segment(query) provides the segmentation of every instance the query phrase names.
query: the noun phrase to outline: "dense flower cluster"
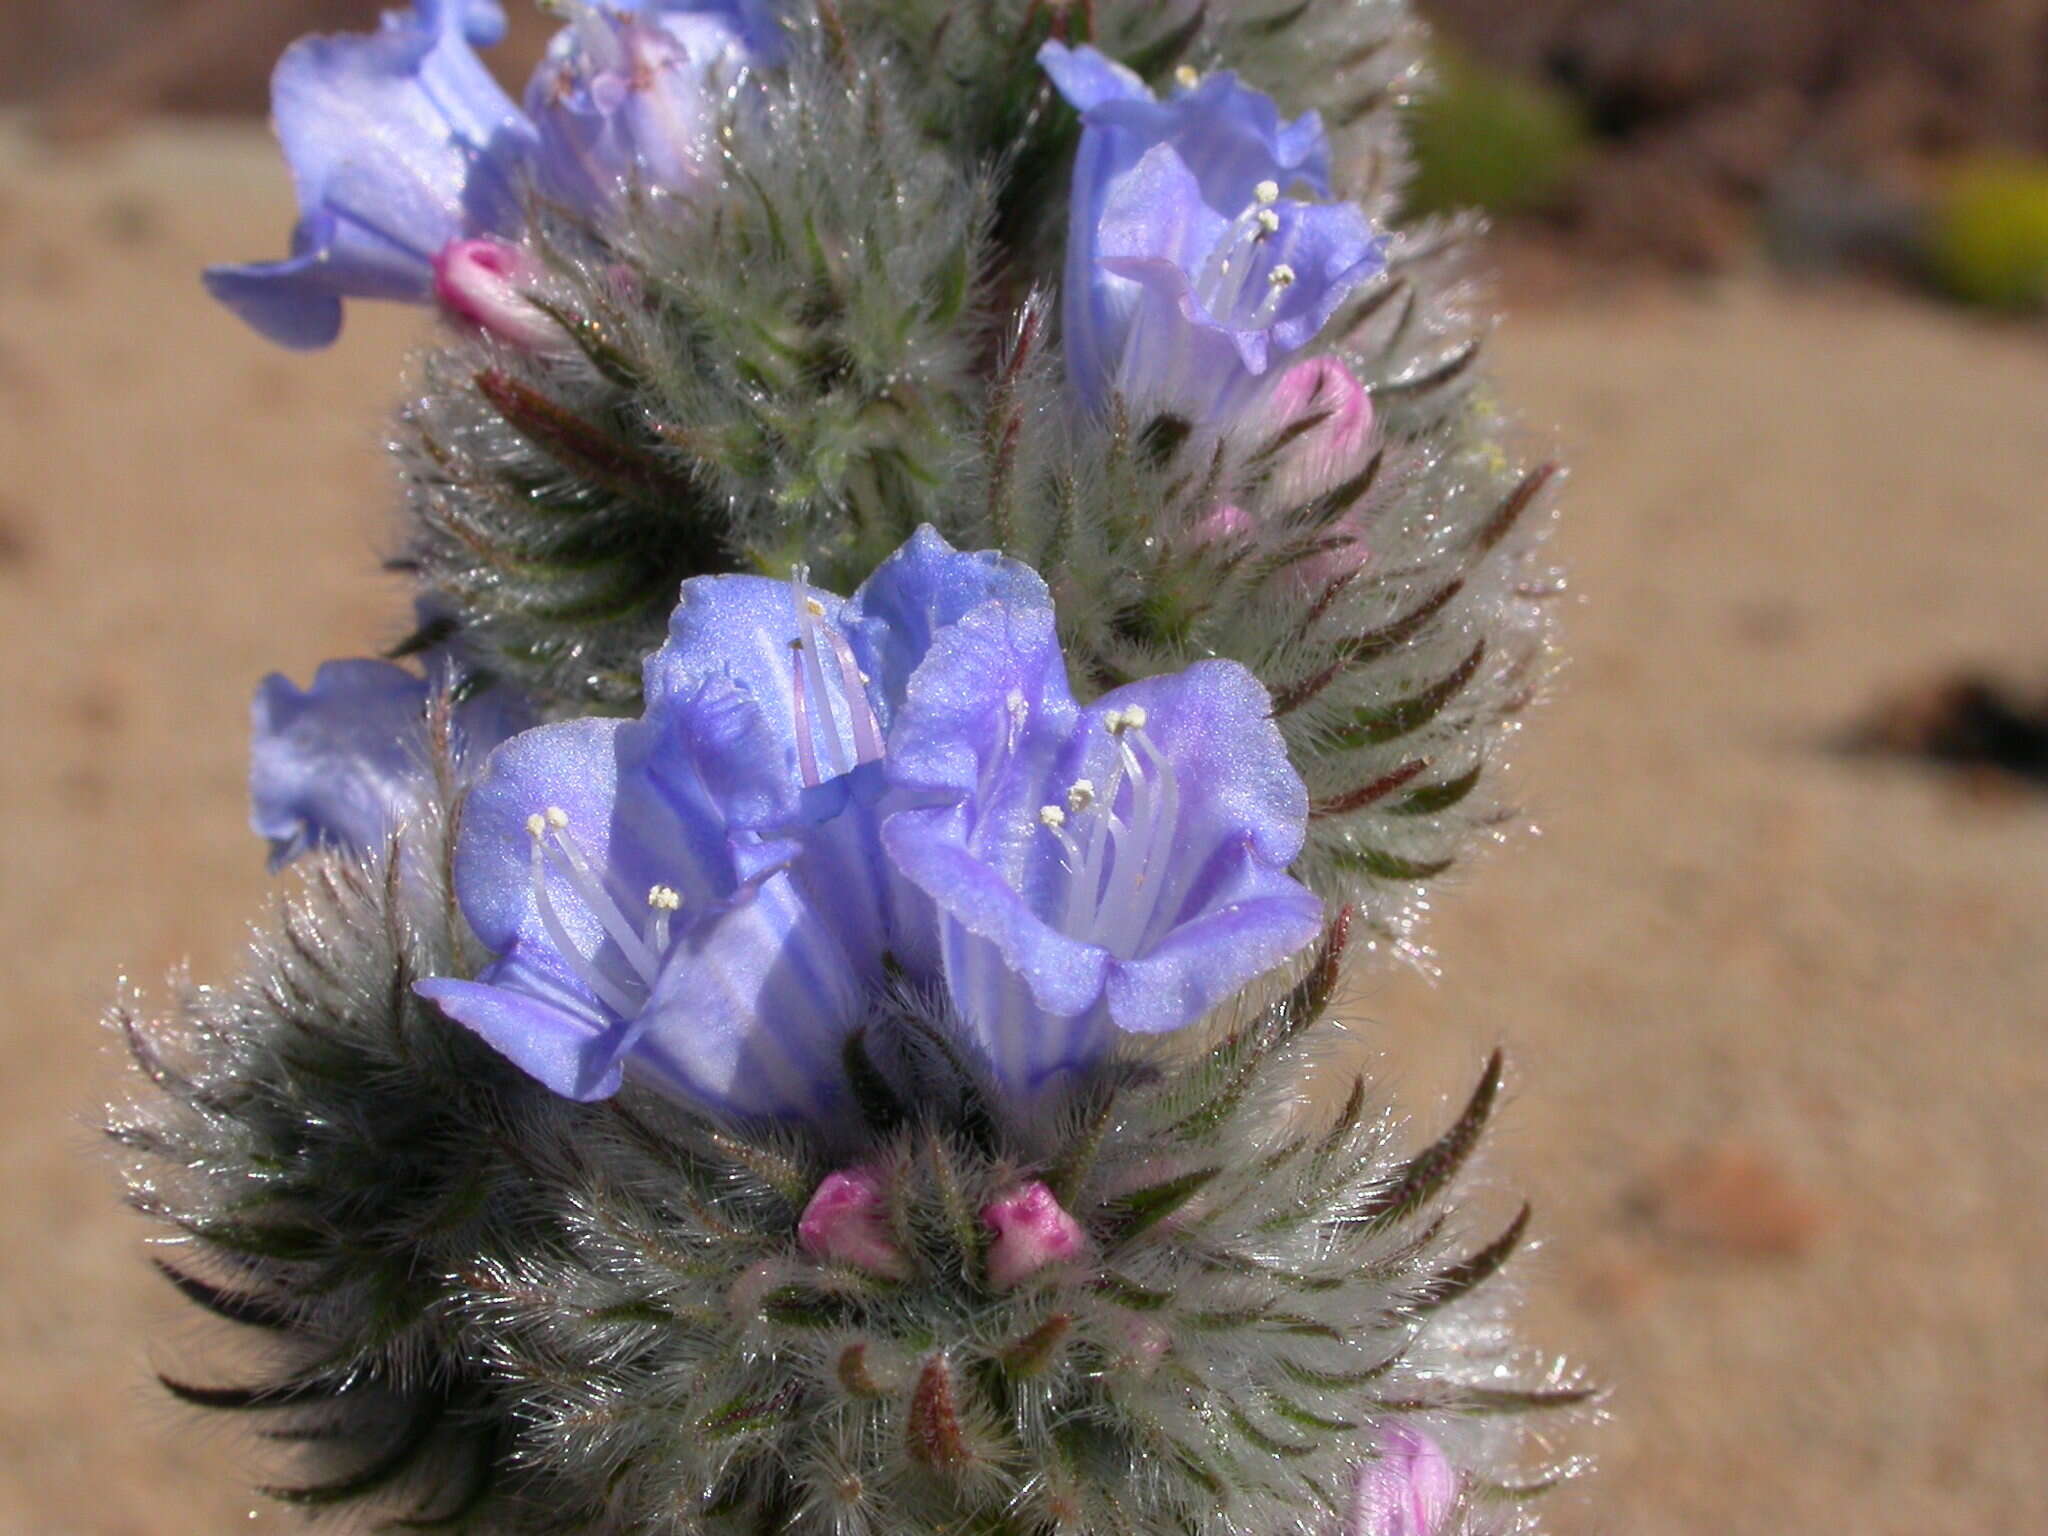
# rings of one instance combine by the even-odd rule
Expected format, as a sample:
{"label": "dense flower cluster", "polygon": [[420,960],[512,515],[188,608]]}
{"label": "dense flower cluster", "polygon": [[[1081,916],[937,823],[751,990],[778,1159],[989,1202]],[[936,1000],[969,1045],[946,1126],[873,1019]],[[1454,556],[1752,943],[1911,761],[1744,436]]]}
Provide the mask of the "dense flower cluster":
{"label": "dense flower cluster", "polygon": [[497,751],[469,798],[456,863],[457,889],[472,927],[498,957],[479,979],[422,982],[423,992],[557,1092],[585,1099],[614,1093],[628,1064],[683,1098],[732,1111],[825,1118],[844,1096],[843,1044],[891,976],[943,986],[959,1034],[1018,1105],[1104,1054],[1117,1033],[1180,1030],[1309,943],[1320,929],[1320,902],[1285,872],[1300,848],[1307,803],[1256,681],[1235,664],[1212,662],[1119,689],[1083,709],[1071,697],[1043,583],[1015,561],[956,553],[927,529],[844,603],[805,584],[731,575],[687,583],[665,646],[648,660],[643,719],[573,721],[534,729]]}
{"label": "dense flower cluster", "polygon": [[[1395,60],[1400,5],[1310,0],[1256,14],[1175,3],[931,6],[912,0],[551,0],[560,27],[517,100],[479,58],[507,29],[497,0],[417,0],[366,34],[302,39],[276,67],[272,114],[300,207],[286,259],[209,269],[207,289],[270,340],[303,349],[333,341],[350,298],[432,304],[453,327],[404,423],[420,628],[397,660],[329,661],[306,688],[269,676],[252,705],[251,817],[278,867],[304,856],[318,876],[251,987],[201,999],[190,1038],[215,1075],[145,1067],[190,1123],[139,1139],[203,1186],[190,1209],[150,1204],[221,1256],[240,1290],[175,1277],[202,1306],[279,1332],[282,1381],[194,1401],[309,1410],[304,1439],[379,1447],[303,1497],[341,1503],[437,1458],[479,1470],[420,1523],[495,1530],[753,1527],[855,1536],[1092,1530],[1106,1536],[1500,1536],[1559,1471],[1526,1472],[1507,1416],[1585,1401],[1576,1376],[1517,1357],[1489,1302],[1460,1311],[1515,1250],[1527,1215],[1473,1249],[1446,1202],[1502,1088],[1498,1056],[1450,1130],[1411,1155],[1357,1092],[1313,1135],[1289,1120],[1353,930],[1400,931],[1357,903],[1448,869],[1439,847],[1499,820],[1470,797],[1542,643],[1515,531],[1550,472],[1511,481],[1492,415],[1455,391],[1470,356],[1388,363],[1451,324],[1391,295],[1422,282],[1381,204],[1342,197],[1349,127],[1399,96],[1390,74],[1345,102],[1253,87],[1341,42],[1335,77]],[[1270,67],[1200,72],[1238,46]]]}

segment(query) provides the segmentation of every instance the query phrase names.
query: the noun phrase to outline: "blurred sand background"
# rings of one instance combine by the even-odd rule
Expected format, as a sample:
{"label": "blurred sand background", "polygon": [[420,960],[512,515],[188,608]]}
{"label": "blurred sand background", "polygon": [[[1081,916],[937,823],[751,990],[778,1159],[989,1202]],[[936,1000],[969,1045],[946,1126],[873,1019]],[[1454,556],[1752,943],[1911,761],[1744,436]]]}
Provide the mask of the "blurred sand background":
{"label": "blurred sand background", "polygon": [[[1430,931],[1445,977],[1380,972],[1359,989],[1359,1034],[1419,1114],[1442,1114],[1496,1040],[1509,1047],[1516,1089],[1487,1173],[1502,1199],[1531,1195],[1543,1247],[1522,1269],[1532,1334],[1614,1384],[1597,1477],[1551,1517],[1564,1536],[2015,1533],[2048,1530],[2048,799],[2009,784],[1835,750],[1874,701],[1968,663],[2032,683],[2048,672],[2048,339],[2038,325],[1990,323],[1877,289],[1792,287],[1739,263],[1728,276],[1572,295],[1513,312],[1491,354],[1510,400],[1575,469],[1556,549],[1575,585],[1556,700],[1530,720],[1516,771],[1543,835],[1519,839],[1444,895]],[[150,1378],[210,1337],[148,1272],[143,1225],[120,1209],[91,1125],[118,1072],[95,1020],[122,974],[149,989],[185,961],[200,979],[226,975],[270,888],[243,814],[247,695],[261,673],[373,650],[397,634],[403,599],[376,574],[394,496],[379,437],[419,315],[355,305],[342,346],[312,359],[270,350],[210,306],[194,278],[202,262],[277,250],[291,213],[283,172],[256,127],[150,124],[123,138],[54,149],[0,125],[0,854],[0,1040],[0,1536],[205,1536],[299,1526],[243,1491],[261,1458],[232,1428],[170,1406]]]}

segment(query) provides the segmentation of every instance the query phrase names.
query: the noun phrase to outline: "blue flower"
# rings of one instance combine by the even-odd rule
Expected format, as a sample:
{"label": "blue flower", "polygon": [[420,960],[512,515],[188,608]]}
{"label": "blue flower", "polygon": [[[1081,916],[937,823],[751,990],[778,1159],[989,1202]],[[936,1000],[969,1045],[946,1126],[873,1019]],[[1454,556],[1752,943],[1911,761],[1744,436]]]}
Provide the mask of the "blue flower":
{"label": "blue flower", "polygon": [[1349,293],[1384,269],[1383,251],[1361,209],[1329,199],[1329,146],[1315,113],[1285,123],[1272,100],[1221,71],[1158,101],[1137,75],[1093,49],[1047,42],[1038,57],[1057,88],[1081,114],[1083,131],[1075,165],[1063,297],[1063,330],[1070,384],[1084,405],[1100,410],[1113,390],[1143,407],[1210,421],[1241,406],[1269,370],[1313,341]]}
{"label": "blue flower", "polygon": [[[270,842],[273,871],[315,846],[334,847],[361,859],[381,851],[394,828],[417,809],[428,782],[421,728],[433,683],[390,662],[362,659],[326,662],[317,669],[311,688],[302,691],[280,673],[265,677],[252,700],[251,823]],[[524,705],[509,689],[489,687],[457,707],[458,749],[478,758],[531,722]]]}
{"label": "blue flower", "polygon": [[893,973],[942,993],[960,1038],[1008,1092],[1023,1100],[1108,1051],[1119,1030],[1154,1034],[1186,1026],[1313,940],[1321,905],[1285,872],[1302,845],[1307,804],[1257,682],[1235,663],[1209,662],[1077,706],[1068,689],[1046,589],[1033,572],[1000,556],[959,554],[927,528],[881,566],[850,601],[761,577],[705,577],[686,583],[665,645],[646,662],[646,712],[639,721],[581,720],[529,730],[495,752],[466,802],[454,876],[465,915],[495,959],[475,981],[432,979],[418,989],[554,1091],[585,1100],[616,1092],[627,1069],[699,1105],[740,1113],[824,1118],[843,1095],[842,1045]]}
{"label": "blue flower", "polygon": [[532,127],[490,76],[470,46],[501,35],[505,18],[497,5],[476,0],[420,0],[414,10],[388,13],[374,34],[303,38],[286,51],[271,80],[274,125],[294,178],[300,212],[289,257],[283,261],[211,268],[204,279],[210,292],[270,339],[298,349],[325,346],[339,334],[344,297],[427,301],[433,294],[434,258],[450,242],[477,234],[512,234],[521,224],[518,172],[532,145]]}
{"label": "blue flower", "polygon": [[558,34],[529,84],[524,103],[540,134],[536,170],[543,190],[566,206],[597,211],[612,206],[636,188],[686,197],[716,178],[719,127],[751,67],[768,59],[779,40],[759,7],[740,0],[698,0],[695,4],[574,5],[571,23]]}

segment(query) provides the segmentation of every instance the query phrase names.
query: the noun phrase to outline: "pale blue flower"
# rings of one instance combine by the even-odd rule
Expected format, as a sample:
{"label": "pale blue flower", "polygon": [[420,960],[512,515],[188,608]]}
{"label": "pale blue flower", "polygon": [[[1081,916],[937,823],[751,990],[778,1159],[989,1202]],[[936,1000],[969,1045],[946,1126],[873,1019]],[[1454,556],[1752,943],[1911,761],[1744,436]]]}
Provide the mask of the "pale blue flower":
{"label": "pale blue flower", "polygon": [[[251,824],[270,844],[273,871],[314,846],[333,847],[361,859],[382,851],[395,827],[417,811],[430,784],[422,725],[435,682],[386,660],[350,659],[321,664],[309,689],[301,690],[280,673],[264,678],[252,700]],[[492,686],[459,704],[454,717],[458,749],[475,760],[532,722],[524,703],[510,689]],[[448,663],[437,659],[429,670],[445,678]]]}
{"label": "pale blue flower", "polygon": [[1136,74],[1094,50],[1047,42],[1038,57],[1057,88],[1081,114],[1083,130],[1075,165],[1063,290],[1063,333],[1070,384],[1084,406],[1100,410],[1114,391],[1141,408],[1212,421],[1244,405],[1272,369],[1311,343],[1350,293],[1384,269],[1383,249],[1361,209],[1330,201],[1329,145],[1314,112],[1286,123],[1271,100],[1220,71],[1159,101]]}
{"label": "pale blue flower", "polygon": [[496,39],[505,25],[500,7],[471,0],[421,0],[412,10],[387,13],[377,33],[303,38],[286,51],[272,77],[272,119],[294,180],[300,213],[287,260],[208,269],[207,290],[270,339],[294,348],[323,347],[339,335],[345,297],[427,302],[433,294],[435,256],[458,238],[516,232],[520,222],[519,168],[532,146],[532,127],[487,72],[470,45]]}
{"label": "pale blue flower", "polygon": [[1103,1056],[1120,1030],[1153,1033],[1184,1027],[1314,939],[1320,903],[1285,872],[1302,845],[1307,806],[1259,685],[1235,663],[1208,662],[1079,707],[1069,694],[1044,584],[1013,560],[955,552],[927,528],[881,566],[850,602],[792,583],[732,575],[686,582],[665,646],[647,661],[644,717],[540,726],[494,753],[465,805],[455,881],[467,920],[496,958],[475,981],[429,980],[419,990],[556,1092],[583,1099],[614,1093],[627,1069],[687,1101],[742,1114],[824,1117],[844,1093],[842,1045],[892,974],[938,990],[961,1042],[1019,1102]]}
{"label": "pale blue flower", "polygon": [[570,24],[558,34],[528,87],[524,104],[540,135],[535,171],[546,194],[573,208],[601,211],[635,191],[689,197],[716,180],[719,129],[738,98],[750,70],[770,57],[779,40],[760,7],[735,0],[698,0],[695,4],[573,5]]}

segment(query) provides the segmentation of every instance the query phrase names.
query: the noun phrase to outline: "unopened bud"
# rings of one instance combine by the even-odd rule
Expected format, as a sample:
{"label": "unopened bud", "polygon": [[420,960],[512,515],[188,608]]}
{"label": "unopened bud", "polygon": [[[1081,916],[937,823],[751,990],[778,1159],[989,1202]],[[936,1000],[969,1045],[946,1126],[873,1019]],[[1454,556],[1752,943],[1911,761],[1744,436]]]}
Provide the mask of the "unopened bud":
{"label": "unopened bud", "polygon": [[1353,1476],[1351,1503],[1342,1528],[1342,1536],[1439,1536],[1457,1499],[1458,1475],[1440,1447],[1426,1435],[1407,1426],[1393,1425],[1382,1431],[1376,1457],[1359,1465]]}
{"label": "unopened bud", "polygon": [[819,1185],[798,1222],[798,1240],[804,1251],[820,1261],[844,1264],[891,1279],[904,1279],[910,1274],[907,1259],[896,1242],[888,1221],[885,1192],[879,1179],[870,1170],[854,1169],[829,1174]]}
{"label": "unopened bud", "polygon": [[982,1222],[996,1235],[988,1255],[988,1281],[995,1290],[1008,1290],[1049,1264],[1075,1258],[1087,1247],[1084,1231],[1044,1183],[1031,1180],[981,1209]]}
{"label": "unopened bud", "polygon": [[566,339],[560,326],[528,296],[540,279],[540,268],[531,255],[519,246],[487,237],[452,241],[433,258],[435,297],[445,313],[513,346],[533,351],[560,350]]}

